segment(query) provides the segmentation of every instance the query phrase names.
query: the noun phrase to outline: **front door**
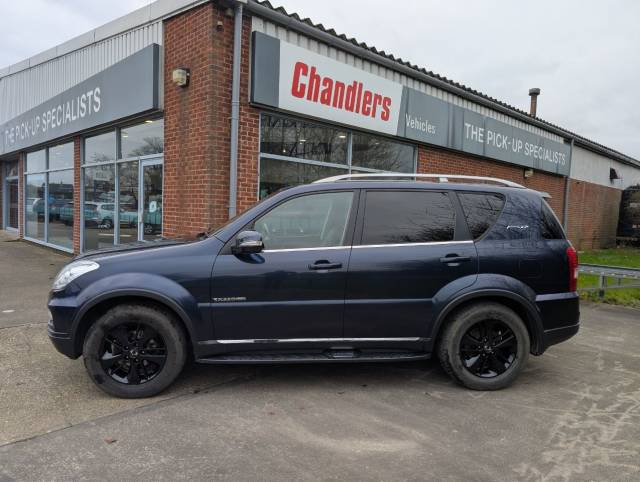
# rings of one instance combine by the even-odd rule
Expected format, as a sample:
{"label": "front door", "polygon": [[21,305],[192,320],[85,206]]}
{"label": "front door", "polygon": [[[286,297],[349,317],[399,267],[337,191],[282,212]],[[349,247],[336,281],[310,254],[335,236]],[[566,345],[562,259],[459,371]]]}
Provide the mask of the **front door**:
{"label": "front door", "polygon": [[380,338],[399,341],[427,337],[431,331],[433,300],[444,287],[456,281],[457,290],[474,282],[478,269],[477,253],[473,242],[462,239],[461,232],[467,233],[454,200],[449,193],[420,190],[377,191],[369,189],[361,203],[364,211],[358,222],[359,242],[354,242],[347,281],[344,337],[349,338]]}
{"label": "front door", "polygon": [[162,207],[163,185],[163,165],[160,161],[154,160],[142,161],[141,166],[142,178],[140,197],[142,204],[139,219],[139,239],[146,241],[151,241],[161,238],[162,234]]}
{"label": "front door", "polygon": [[342,337],[345,282],[351,248],[351,236],[356,194],[352,191],[338,191],[305,195],[284,201],[246,227],[262,233],[265,248],[262,253],[251,255],[233,255],[227,245],[216,260],[213,271],[212,294],[215,337],[220,340],[253,341],[315,341]]}

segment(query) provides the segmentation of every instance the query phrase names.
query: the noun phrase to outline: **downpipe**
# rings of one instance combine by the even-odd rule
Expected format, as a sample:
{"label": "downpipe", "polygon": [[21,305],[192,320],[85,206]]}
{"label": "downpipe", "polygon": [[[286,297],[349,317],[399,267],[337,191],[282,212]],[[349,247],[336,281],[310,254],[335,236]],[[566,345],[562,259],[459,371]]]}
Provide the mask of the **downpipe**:
{"label": "downpipe", "polygon": [[242,33],[243,4],[242,0],[236,2],[234,10],[234,33],[233,50],[232,83],[231,118],[230,149],[230,170],[229,207],[228,212],[229,218],[235,217],[237,210],[238,153],[240,97],[240,73],[241,63]]}

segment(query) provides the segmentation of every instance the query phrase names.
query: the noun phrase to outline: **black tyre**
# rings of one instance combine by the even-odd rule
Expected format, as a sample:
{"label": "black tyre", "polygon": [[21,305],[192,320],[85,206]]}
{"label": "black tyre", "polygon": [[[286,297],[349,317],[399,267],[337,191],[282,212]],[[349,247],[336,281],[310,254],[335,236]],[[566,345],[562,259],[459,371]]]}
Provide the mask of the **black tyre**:
{"label": "black tyre", "polygon": [[471,305],[454,313],[445,328],[437,348],[438,356],[445,371],[456,381],[469,389],[478,390],[497,390],[509,386],[517,377],[526,363],[530,349],[530,338],[524,322],[513,310],[501,304],[490,302],[484,302]]}
{"label": "black tyre", "polygon": [[179,323],[171,313],[153,305],[135,304],[123,304],[110,309],[91,326],[85,339],[83,350],[84,363],[90,377],[99,388],[112,395],[123,398],[142,398],[156,395],[168,387],[182,371],[187,355],[187,344],[184,332]]}

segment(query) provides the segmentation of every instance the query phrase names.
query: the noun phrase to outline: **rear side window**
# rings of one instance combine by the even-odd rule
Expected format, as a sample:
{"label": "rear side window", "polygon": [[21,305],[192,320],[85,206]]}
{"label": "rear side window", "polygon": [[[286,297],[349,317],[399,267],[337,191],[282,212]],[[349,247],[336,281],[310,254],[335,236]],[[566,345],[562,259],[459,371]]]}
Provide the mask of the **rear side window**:
{"label": "rear side window", "polygon": [[560,224],[552,210],[546,202],[543,199],[541,205],[540,228],[540,237],[543,239],[565,239],[564,233]]}
{"label": "rear side window", "polygon": [[454,237],[455,225],[455,214],[448,193],[420,191],[368,191],[366,197],[362,242],[366,245],[435,242],[453,241]]}
{"label": "rear side window", "polygon": [[466,221],[473,239],[478,239],[491,228],[498,218],[504,206],[504,197],[498,194],[492,193],[457,193],[462,205]]}

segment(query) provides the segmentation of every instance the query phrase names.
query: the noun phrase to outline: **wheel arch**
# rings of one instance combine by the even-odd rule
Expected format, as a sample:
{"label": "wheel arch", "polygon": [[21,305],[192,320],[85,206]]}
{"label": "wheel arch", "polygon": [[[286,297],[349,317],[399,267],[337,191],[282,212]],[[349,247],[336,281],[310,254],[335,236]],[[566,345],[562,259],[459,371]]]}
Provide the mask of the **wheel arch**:
{"label": "wheel arch", "polygon": [[189,354],[193,354],[193,329],[189,317],[183,308],[171,299],[158,293],[140,290],[118,290],[96,298],[86,304],[76,317],[73,323],[73,329],[74,337],[73,341],[74,357],[79,357],[82,353],[84,341],[90,328],[103,314],[116,305],[127,303],[152,305],[163,309],[174,315],[180,324],[186,335],[188,346]]}
{"label": "wheel arch", "polygon": [[449,302],[439,313],[434,324],[433,332],[434,347],[437,344],[442,334],[444,327],[454,313],[470,305],[483,302],[495,302],[506,306],[514,311],[523,321],[530,335],[531,347],[530,352],[534,355],[540,355],[544,351],[543,346],[543,340],[544,334],[541,320],[536,307],[529,301],[525,298],[512,292],[501,290],[483,290],[465,294]]}

